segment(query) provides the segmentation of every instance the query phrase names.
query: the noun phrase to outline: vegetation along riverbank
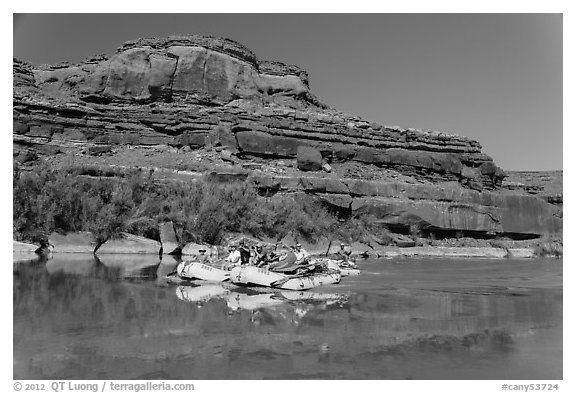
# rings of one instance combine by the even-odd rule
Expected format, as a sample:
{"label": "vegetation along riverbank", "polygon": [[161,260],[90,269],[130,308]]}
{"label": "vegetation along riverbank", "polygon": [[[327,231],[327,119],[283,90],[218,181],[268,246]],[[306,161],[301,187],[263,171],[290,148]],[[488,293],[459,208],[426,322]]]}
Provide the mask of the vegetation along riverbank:
{"label": "vegetation along riverbank", "polygon": [[[548,236],[534,239],[516,240],[503,236],[488,238],[474,238],[459,234],[454,237],[439,238],[431,231],[412,225],[408,232],[392,230],[372,216],[365,215],[342,218],[320,202],[303,194],[260,196],[255,181],[248,177],[243,181],[222,183],[206,177],[187,182],[158,180],[152,173],[136,170],[105,173],[98,173],[92,168],[69,168],[57,171],[45,168],[31,172],[15,167],[13,175],[14,203],[14,239],[48,248],[51,234],[88,232],[94,251],[108,240],[121,240],[126,233],[161,242],[161,224],[168,222],[173,223],[177,243],[183,248],[189,243],[221,246],[242,235],[272,244],[292,244],[303,241],[313,253],[322,254],[344,241],[356,255],[379,257],[417,257],[421,256],[484,257],[492,258],[515,257],[562,256],[562,240]],[[28,252],[36,248],[16,247],[22,251]]]}

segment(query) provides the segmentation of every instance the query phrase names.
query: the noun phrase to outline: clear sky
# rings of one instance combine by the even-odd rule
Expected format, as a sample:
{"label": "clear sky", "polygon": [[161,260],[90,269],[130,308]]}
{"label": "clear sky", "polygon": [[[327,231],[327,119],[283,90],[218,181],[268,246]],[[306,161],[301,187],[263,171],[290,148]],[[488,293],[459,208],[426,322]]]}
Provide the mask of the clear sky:
{"label": "clear sky", "polygon": [[562,14],[49,14],[23,15],[14,15],[13,57],[35,63],[77,62],[89,56],[102,53],[111,54],[125,41],[140,37],[165,36],[172,34],[203,34],[231,38],[252,50],[258,58],[296,64],[309,72],[311,89],[320,99],[336,109],[382,124],[436,130],[466,136],[478,141],[499,166],[506,170],[547,170],[562,169],[562,38]]}

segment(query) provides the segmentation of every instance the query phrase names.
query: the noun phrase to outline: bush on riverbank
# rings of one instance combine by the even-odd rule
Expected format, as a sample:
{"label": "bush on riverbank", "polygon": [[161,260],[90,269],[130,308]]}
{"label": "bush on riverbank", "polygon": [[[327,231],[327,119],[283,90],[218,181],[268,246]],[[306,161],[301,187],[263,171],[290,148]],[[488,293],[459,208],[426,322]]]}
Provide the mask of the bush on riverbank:
{"label": "bush on riverbank", "polygon": [[548,236],[544,236],[536,242],[532,247],[534,251],[534,255],[538,257],[554,257],[558,258],[563,256],[563,246],[561,240],[552,238]]}
{"label": "bush on riverbank", "polygon": [[118,177],[111,176],[96,178],[78,175],[78,168],[57,172],[46,168],[31,172],[20,172],[16,167],[13,176],[13,223],[15,239],[33,241],[45,244],[50,233],[54,231],[91,231],[100,243],[125,231],[159,241],[158,224],[165,221],[173,221],[182,232],[183,242],[193,241],[219,244],[225,232],[235,232],[280,239],[290,233],[312,242],[322,236],[334,237],[349,241],[365,241],[375,234],[382,240],[390,236],[386,228],[376,227],[368,217],[354,218],[342,222],[320,204],[305,196],[276,196],[268,198],[259,197],[256,189],[250,181],[226,184],[204,181],[158,183],[150,176],[137,171]]}

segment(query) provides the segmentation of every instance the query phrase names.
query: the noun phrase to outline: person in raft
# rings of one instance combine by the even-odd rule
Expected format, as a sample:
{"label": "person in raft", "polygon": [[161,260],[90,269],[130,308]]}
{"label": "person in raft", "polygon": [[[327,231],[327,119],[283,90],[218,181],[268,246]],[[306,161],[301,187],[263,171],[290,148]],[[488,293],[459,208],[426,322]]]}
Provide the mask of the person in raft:
{"label": "person in raft", "polygon": [[350,249],[346,250],[345,248],[345,244],[341,242],[340,247],[341,248],[337,251],[335,255],[336,259],[340,260],[341,261],[340,265],[344,267],[356,267],[356,265],[352,259],[351,256],[351,251]]}
{"label": "person in raft", "polygon": [[242,265],[251,263],[250,262],[250,250],[246,245],[244,241],[245,240],[241,240],[238,247],[238,250],[240,254],[240,262]]}
{"label": "person in raft", "polygon": [[234,266],[239,266],[241,263],[241,256],[240,252],[237,248],[236,245],[230,245],[229,248],[229,252],[230,252],[227,258],[225,258],[224,262],[223,269],[227,270],[231,270]]}
{"label": "person in raft", "polygon": [[196,257],[197,262],[199,262],[205,264],[210,264],[210,259],[206,253],[206,249],[204,248],[202,248],[198,250],[199,254]]}
{"label": "person in raft", "polygon": [[296,264],[306,264],[310,262],[310,254],[304,249],[302,247],[300,243],[298,243],[294,252],[294,253],[296,257]]}
{"label": "person in raft", "polygon": [[261,243],[257,243],[253,250],[251,254],[251,263],[258,267],[260,267],[269,262],[269,258],[267,250],[265,249]]}

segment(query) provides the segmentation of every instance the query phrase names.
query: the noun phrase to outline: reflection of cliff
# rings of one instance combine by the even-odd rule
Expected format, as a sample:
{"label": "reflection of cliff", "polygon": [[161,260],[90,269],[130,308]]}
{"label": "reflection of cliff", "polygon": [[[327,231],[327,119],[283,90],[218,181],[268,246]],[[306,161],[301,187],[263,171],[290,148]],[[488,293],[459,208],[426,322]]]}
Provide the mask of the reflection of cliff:
{"label": "reflection of cliff", "polygon": [[50,270],[42,263],[16,265],[14,272],[14,377],[56,378],[138,378],[147,373],[164,373],[162,378],[256,378],[283,373],[290,377],[307,375],[321,364],[330,364],[330,370],[345,370],[361,368],[370,370],[377,366],[377,362],[412,353],[459,353],[468,355],[471,348],[488,348],[505,356],[517,337],[530,329],[561,324],[562,301],[561,292],[548,291],[532,296],[482,296],[422,291],[395,290],[339,297],[342,301],[332,302],[293,293],[261,293],[221,291],[213,298],[200,297],[202,308],[195,298],[179,299],[173,286],[157,286],[152,276],[147,282],[119,281],[113,268],[94,262],[91,274],[80,275],[69,269]]}

